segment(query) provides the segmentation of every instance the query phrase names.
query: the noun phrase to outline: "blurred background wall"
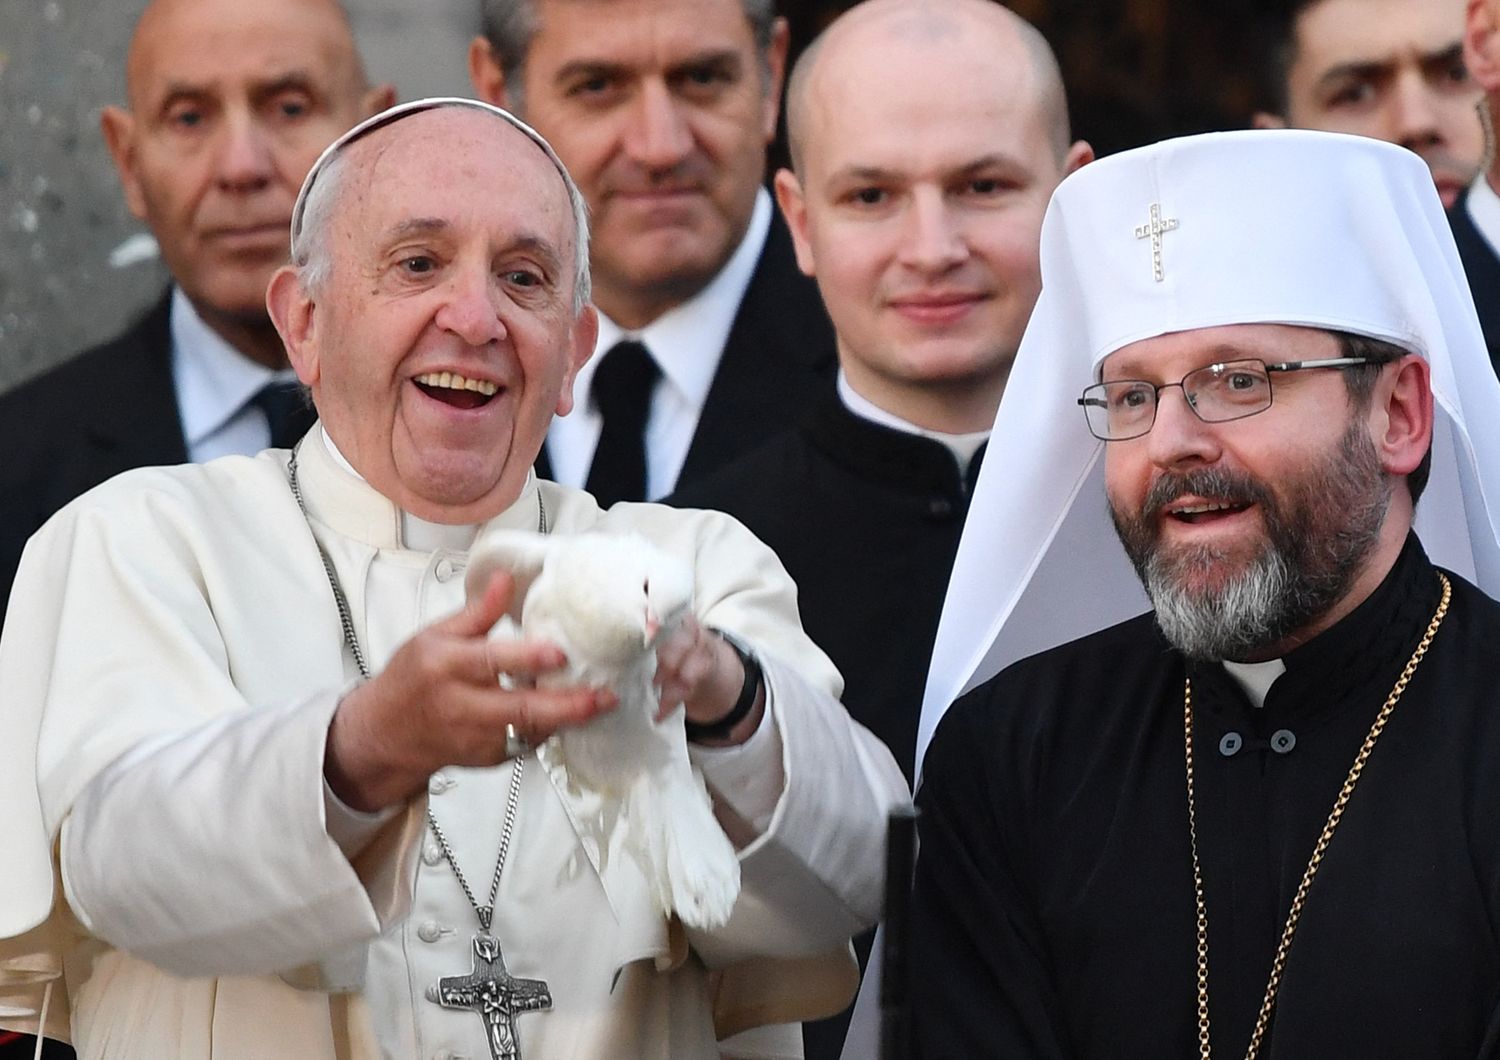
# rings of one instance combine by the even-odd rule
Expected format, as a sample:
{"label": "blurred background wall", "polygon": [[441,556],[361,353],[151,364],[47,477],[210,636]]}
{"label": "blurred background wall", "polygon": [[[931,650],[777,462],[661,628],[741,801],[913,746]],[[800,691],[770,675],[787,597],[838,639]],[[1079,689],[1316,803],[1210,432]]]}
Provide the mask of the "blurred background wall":
{"label": "blurred background wall", "polygon": [[[166,281],[152,242],[125,207],[99,132],[98,113],[103,104],[123,101],[123,62],[130,31],[146,0],[0,0],[0,391],[111,335],[151,302]],[[1259,9],[1270,0],[1015,0],[1009,6],[1038,25],[1060,54],[1077,134],[1105,154],[1172,134],[1244,125],[1255,102],[1252,55]],[[371,79],[394,82],[402,98],[469,92],[463,50],[478,26],[478,0],[346,0]],[[797,49],[850,3],[838,0],[781,0]]]}

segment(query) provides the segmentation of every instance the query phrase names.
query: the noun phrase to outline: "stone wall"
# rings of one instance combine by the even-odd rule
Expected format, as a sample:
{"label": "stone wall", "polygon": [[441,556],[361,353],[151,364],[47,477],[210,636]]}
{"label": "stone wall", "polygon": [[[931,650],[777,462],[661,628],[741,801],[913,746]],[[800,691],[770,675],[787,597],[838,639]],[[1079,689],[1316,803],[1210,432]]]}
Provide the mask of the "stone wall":
{"label": "stone wall", "polygon": [[[8,388],[87,346],[113,335],[154,300],[166,278],[146,229],[126,211],[98,126],[101,106],[123,101],[123,65],[130,32],[146,0],[0,0],[0,391]],[[395,83],[402,99],[435,94],[468,94],[465,49],[478,24],[478,0],[348,0],[347,5],[371,79]]]}

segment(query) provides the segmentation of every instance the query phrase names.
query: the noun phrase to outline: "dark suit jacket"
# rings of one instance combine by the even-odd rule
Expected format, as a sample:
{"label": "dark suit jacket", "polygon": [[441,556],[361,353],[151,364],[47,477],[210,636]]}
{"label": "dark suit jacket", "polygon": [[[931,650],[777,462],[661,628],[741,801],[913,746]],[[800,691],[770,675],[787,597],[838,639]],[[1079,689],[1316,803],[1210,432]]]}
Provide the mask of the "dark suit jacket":
{"label": "dark suit jacket", "polygon": [[1466,191],[1448,212],[1448,218],[1469,283],[1492,364],[1500,375],[1500,258],[1474,225],[1466,206],[1468,195]]}
{"label": "dark suit jacket", "polygon": [[25,542],[54,512],[82,493],[118,473],[139,466],[180,463],[188,459],[172,376],[169,319],[170,296],[166,296],[120,337],[89,350],[0,397],[0,573],[0,609],[7,600]]}
{"label": "dark suit jacket", "polygon": [[[833,330],[814,282],[797,270],[790,233],[779,213],[774,212],[766,243],[733,323],[676,487],[695,481],[792,426],[819,397],[832,392],[837,365]],[[545,445],[537,461],[537,473],[547,479],[552,474]]]}

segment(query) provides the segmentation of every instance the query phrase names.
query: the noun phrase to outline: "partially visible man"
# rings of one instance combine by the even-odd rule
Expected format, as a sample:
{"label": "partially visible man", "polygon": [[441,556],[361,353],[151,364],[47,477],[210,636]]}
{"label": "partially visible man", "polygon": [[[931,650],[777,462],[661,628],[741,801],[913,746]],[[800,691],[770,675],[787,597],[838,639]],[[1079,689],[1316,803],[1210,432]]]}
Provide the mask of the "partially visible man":
{"label": "partially visible man", "polygon": [[[322,422],[295,449],[122,475],[68,506],[27,546],[0,655],[0,692],[11,737],[0,749],[0,840],[11,854],[0,885],[0,1020],[69,1019],[83,1056],[512,1057],[709,1057],[735,1032],[836,1010],[855,985],[848,940],[878,913],[884,815],[906,792],[891,756],[837,704],[838,675],[797,624],[794,588],[770,552],[728,517],[634,503],[603,512],[587,494],[536,479],[531,468],[552,416],[570,408],[572,379],[593,348],[584,202],[547,143],[509,115],[474,101],[437,100],[395,108],[342,137],[310,173],[292,223],[292,261],[273,277],[267,301],[301,380],[310,387]],[[694,930],[667,916],[631,848],[608,832],[609,808],[577,790],[545,739],[612,707],[606,691],[537,685],[565,661],[552,643],[491,635],[515,588],[504,574],[464,606],[469,545],[496,526],[558,534],[641,533],[693,569],[695,613],[657,647],[667,726],[685,725],[721,825],[740,853],[741,895],[727,925]]]}
{"label": "partially visible man", "polygon": [[26,539],[56,510],[84,491],[125,469],[255,451],[295,440],[313,419],[296,394],[285,351],[265,308],[266,282],[287,256],[287,226],[298,187],[320,150],[360,119],[390,104],[393,90],[368,86],[344,12],[336,0],[152,0],[135,27],[125,72],[129,109],[105,107],[100,122],[131,212],[149,225],[173,280],[173,288],[125,334],[0,397],[0,497],[0,614]]}
{"label": "partially visible man", "polygon": [[791,241],[764,188],[766,145],[775,132],[788,39],[771,0],[485,0],[485,35],[471,43],[468,65],[478,96],[516,111],[551,140],[586,195],[594,228],[595,300],[601,315],[599,355],[578,373],[578,409],[554,423],[538,470],[564,484],[586,487],[602,501],[662,497],[677,485],[690,483],[795,422],[801,410],[829,389],[835,365],[832,332],[814,285],[797,272]]}
{"label": "partially visible man", "polygon": [[[1448,216],[1469,283],[1492,363],[1500,375],[1500,162],[1492,156],[1488,170],[1479,174],[1464,194],[1449,210]],[[1465,63],[1476,83],[1486,93],[1483,102],[1492,130],[1500,110],[1500,0],[1468,0],[1464,44]]]}
{"label": "partially visible man", "polygon": [[1070,143],[1064,88],[1047,42],[1017,15],[986,0],[867,0],[841,17],[806,50],[789,84],[788,114],[794,170],[777,173],[775,190],[792,232],[801,269],[816,279],[837,331],[839,385],[792,431],[708,479],[674,493],[672,503],[728,511],[773,547],[797,583],[803,623],[846,677],[845,706],[886,741],[910,776],[925,665],[979,457],[1040,284],[1036,251],[1044,208],[1059,179],[1093,157],[1086,143]]}
{"label": "partially visible man", "polygon": [[[1100,161],[1059,186],[1042,229],[1040,295],[992,436],[1008,458],[984,467],[934,654],[923,732],[942,719],[924,759],[911,943],[911,1011],[918,1056],[1037,1058],[1116,1056],[1469,1057],[1488,1055],[1500,1017],[1500,839],[1488,810],[1500,796],[1497,714],[1500,560],[1500,385],[1490,370],[1439,200],[1415,155],[1372,139],[1300,131],[1241,132],[1170,141]],[[983,681],[943,715],[950,696]]]}
{"label": "partially visible man", "polygon": [[1272,111],[1256,113],[1253,123],[1260,128],[1300,128],[1361,134],[1405,146],[1427,160],[1444,206],[1452,206],[1481,167],[1486,138],[1476,109],[1481,94],[1465,69],[1463,43],[1463,0],[1294,0],[1277,17],[1264,63],[1267,94]]}
{"label": "partially visible man", "polygon": [[[797,428],[703,481],[673,493],[670,503],[729,511],[772,547],[797,583],[802,623],[846,678],[844,705],[888,744],[910,780],[922,690],[942,602],[983,446],[1039,285],[1037,246],[1044,207],[1060,178],[1092,157],[1087,144],[1070,142],[1066,103],[1055,59],[1043,38],[1018,16],[986,0],[868,0],[840,18],[806,50],[789,83],[788,114],[794,170],[777,173],[776,192],[792,231],[801,268],[816,279],[837,330],[839,392],[824,396]],[[847,1017],[806,1028],[808,1057],[838,1057]]]}

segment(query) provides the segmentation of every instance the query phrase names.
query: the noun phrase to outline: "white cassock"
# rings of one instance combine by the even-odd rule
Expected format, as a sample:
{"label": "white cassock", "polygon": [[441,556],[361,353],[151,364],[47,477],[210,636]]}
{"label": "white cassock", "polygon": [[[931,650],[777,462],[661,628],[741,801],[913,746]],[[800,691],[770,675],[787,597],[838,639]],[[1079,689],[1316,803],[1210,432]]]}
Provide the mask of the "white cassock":
{"label": "white cassock", "polygon": [[[488,1057],[484,1020],[426,999],[437,979],[470,973],[477,918],[424,822],[430,804],[480,902],[488,895],[512,767],[440,770],[428,792],[385,820],[363,820],[331,803],[321,775],[328,723],[356,676],[314,540],[288,488],[284,450],[258,456],[127,473],[71,504],[28,545],[0,643],[0,851],[0,1025],[34,1029],[45,1001],[47,1030],[65,1037],[69,1019],[82,1057]],[[890,754],[838,706],[839,676],[798,625],[794,588],[772,553],[727,516],[629,504],[603,514],[586,494],[532,479],[514,505],[487,525],[536,529],[541,496],[553,534],[596,528],[639,532],[694,566],[698,620],[735,635],[763,660],[772,713],[745,748],[694,752],[741,857],[743,890],[729,925],[710,934],[688,933],[656,912],[634,861],[580,844],[571,806],[534,758],[526,771],[493,925],[511,975],[547,981],[554,1006],[516,1018],[525,1058],[716,1056],[718,1038],[836,1010],[851,996],[856,976],[847,941],[879,914],[885,813],[907,794]],[[300,476],[315,533],[332,560],[372,667],[378,670],[407,637],[463,605],[464,550],[403,548],[401,512],[335,460],[316,429],[301,445]]]}

